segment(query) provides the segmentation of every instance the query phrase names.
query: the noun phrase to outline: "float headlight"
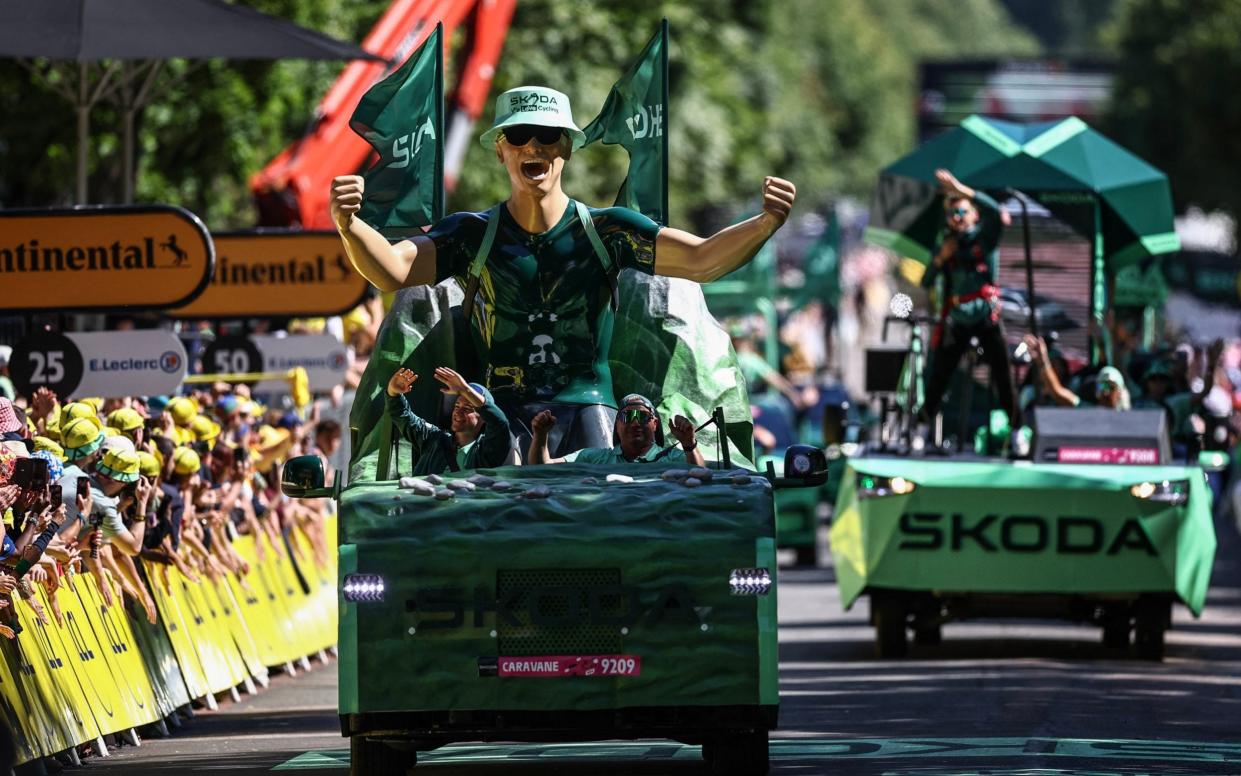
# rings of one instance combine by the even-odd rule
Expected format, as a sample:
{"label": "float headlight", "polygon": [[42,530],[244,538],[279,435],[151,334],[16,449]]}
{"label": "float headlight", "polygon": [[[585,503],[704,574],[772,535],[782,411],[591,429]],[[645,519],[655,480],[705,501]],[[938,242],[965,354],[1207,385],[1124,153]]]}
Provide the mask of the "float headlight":
{"label": "float headlight", "polygon": [[1138,499],[1177,506],[1181,506],[1187,503],[1189,498],[1190,484],[1188,480],[1166,481],[1159,482],[1144,482],[1134,485],[1130,489],[1131,495]]}
{"label": "float headlight", "polygon": [[889,496],[901,496],[910,494],[917,488],[916,483],[906,478],[898,476],[894,477],[883,477],[867,474],[859,474],[857,478],[857,494],[860,499]]}
{"label": "float headlight", "polygon": [[385,585],[383,578],[376,574],[347,574],[344,579],[342,590],[345,601],[350,602],[372,602],[384,600]]}
{"label": "float headlight", "polygon": [[764,596],[769,594],[772,583],[770,572],[768,568],[742,568],[732,570],[729,578],[730,594],[737,596]]}

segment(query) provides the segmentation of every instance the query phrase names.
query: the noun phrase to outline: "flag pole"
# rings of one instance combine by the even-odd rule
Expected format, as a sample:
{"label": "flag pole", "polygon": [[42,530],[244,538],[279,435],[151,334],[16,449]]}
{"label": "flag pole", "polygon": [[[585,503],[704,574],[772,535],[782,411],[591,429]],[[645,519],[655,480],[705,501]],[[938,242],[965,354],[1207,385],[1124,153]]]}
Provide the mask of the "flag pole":
{"label": "flag pole", "polygon": [[445,66],[443,36],[443,22],[439,21],[436,27],[436,40],[437,76],[435,85],[436,93],[435,98],[438,108],[436,135],[435,192],[432,210],[432,221],[437,222],[444,217],[445,201],[444,149],[445,144],[444,123],[444,72]]}
{"label": "flag pole", "polygon": [[662,201],[662,211],[666,225],[670,222],[669,201],[669,139],[671,122],[669,112],[670,90],[668,58],[669,38],[669,24],[666,17],[661,20],[661,34],[662,38],[661,55],[661,63],[663,84],[662,129],[662,178],[663,182]]}

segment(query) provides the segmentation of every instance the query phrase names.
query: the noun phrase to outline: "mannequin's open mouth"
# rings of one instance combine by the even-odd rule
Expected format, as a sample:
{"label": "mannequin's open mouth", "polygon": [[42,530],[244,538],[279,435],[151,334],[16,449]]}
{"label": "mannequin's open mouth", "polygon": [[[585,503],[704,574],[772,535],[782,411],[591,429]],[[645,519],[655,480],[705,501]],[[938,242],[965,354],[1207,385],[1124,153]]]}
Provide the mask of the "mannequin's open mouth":
{"label": "mannequin's open mouth", "polygon": [[522,174],[527,178],[534,181],[540,181],[546,178],[550,170],[551,165],[548,161],[539,159],[530,159],[522,162],[521,167]]}

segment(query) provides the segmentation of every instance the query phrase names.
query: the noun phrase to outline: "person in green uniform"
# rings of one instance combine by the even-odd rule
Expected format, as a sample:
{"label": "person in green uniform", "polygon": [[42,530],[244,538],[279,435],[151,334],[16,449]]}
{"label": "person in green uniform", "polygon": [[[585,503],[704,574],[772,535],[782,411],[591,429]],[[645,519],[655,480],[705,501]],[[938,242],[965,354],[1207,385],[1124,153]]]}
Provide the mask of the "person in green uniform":
{"label": "person in green uniform", "polygon": [[556,422],[550,411],[544,410],[532,419],[533,435],[528,456],[529,463],[534,464],[575,462],[597,464],[646,463],[662,461],[666,463],[687,463],[698,466],[705,466],[705,460],[697,445],[693,423],[681,415],[674,416],[669,430],[680,446],[665,447],[660,418],[651,400],[639,394],[629,394],[623,398],[615,425],[615,445],[608,447],[587,447],[558,458],[551,457],[548,451],[548,433]]}
{"label": "person in green uniform", "polygon": [[660,225],[638,212],[618,207],[595,209],[569,198],[561,188],[561,176],[574,151],[586,140],[573,120],[567,96],[547,87],[521,86],[497,97],[494,125],[479,138],[505,168],[512,188],[508,199],[485,212],[452,213],[425,234],[391,244],[374,228],[355,217],[365,195],[362,176],[348,175],[333,179],[330,210],[351,261],[368,280],[385,292],[454,278],[466,291],[465,305],[484,371],[483,380],[524,438],[532,433],[528,423],[543,410],[554,409],[558,422],[550,440],[558,450],[603,445],[610,436],[616,405],[608,363],[617,273],[624,269],[707,282],[744,265],[787,219],[796,194],[792,183],[768,176],[762,186],[762,213],[706,238]]}
{"label": "person in green uniform", "polygon": [[434,375],[444,386],[442,393],[458,396],[452,411],[450,431],[446,431],[414,414],[405,397],[418,377],[410,369],[399,368],[388,382],[386,413],[395,424],[402,437],[412,443],[414,457],[413,476],[504,465],[511,451],[510,427],[506,416],[496,405],[489,391],[478,383],[467,383],[460,374],[446,367],[436,368]]}
{"label": "person in green uniform", "polygon": [[964,185],[944,168],[934,173],[944,191],[946,227],[937,240],[933,259],[922,279],[922,285],[930,289],[940,276],[943,280],[940,309],[940,320],[933,333],[931,363],[928,371],[924,417],[932,422],[940,409],[948,383],[962,356],[975,338],[982,347],[1001,406],[1009,416],[1010,428],[1015,432],[1021,426],[1000,312],[998,277],[998,248],[1004,220],[997,203],[984,193]]}

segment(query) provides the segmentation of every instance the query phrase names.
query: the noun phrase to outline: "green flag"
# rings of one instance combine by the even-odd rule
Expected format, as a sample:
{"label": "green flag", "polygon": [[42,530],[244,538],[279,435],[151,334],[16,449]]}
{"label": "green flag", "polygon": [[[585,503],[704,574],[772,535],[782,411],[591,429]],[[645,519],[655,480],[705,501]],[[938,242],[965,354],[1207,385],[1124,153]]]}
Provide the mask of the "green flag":
{"label": "green flag", "polygon": [[839,227],[836,215],[833,209],[823,233],[808,249],[803,260],[804,284],[797,297],[801,306],[817,300],[833,307],[838,306],[840,294]]}
{"label": "green flag", "polygon": [[399,238],[421,233],[419,227],[433,223],[443,217],[443,73],[442,24],[438,26],[401,67],[370,88],[362,98],[352,116],[349,126],[374,148],[380,159],[365,173],[365,198],[359,217],[386,237]]}
{"label": "green flag", "polygon": [[620,144],[628,151],[630,158],[628,175],[618,194],[616,204],[639,211],[661,224],[668,223],[668,138],[667,134],[668,74],[667,52],[668,26],[666,18],[636,61],[613,87],[599,115],[583,129],[589,144],[600,140],[606,144]]}

